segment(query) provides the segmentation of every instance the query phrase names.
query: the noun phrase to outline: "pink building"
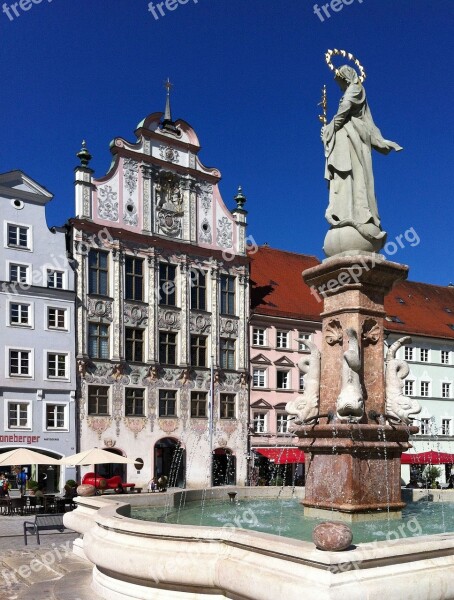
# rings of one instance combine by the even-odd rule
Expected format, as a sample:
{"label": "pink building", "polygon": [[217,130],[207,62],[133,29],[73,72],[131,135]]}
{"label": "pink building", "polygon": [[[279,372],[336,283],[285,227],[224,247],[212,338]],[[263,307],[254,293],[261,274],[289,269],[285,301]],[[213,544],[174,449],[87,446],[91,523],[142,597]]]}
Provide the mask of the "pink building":
{"label": "pink building", "polygon": [[284,408],[288,402],[304,389],[304,381],[297,362],[309,351],[304,341],[310,340],[318,345],[321,338],[320,314],[322,305],[301,278],[301,272],[320,263],[316,257],[277,250],[263,245],[251,258],[251,279],[250,358],[251,391],[250,395],[251,415],[251,447],[252,452],[251,478],[253,482],[258,479],[279,483],[282,477],[289,485],[304,479],[304,455],[294,446],[292,437],[287,431],[287,414]]}

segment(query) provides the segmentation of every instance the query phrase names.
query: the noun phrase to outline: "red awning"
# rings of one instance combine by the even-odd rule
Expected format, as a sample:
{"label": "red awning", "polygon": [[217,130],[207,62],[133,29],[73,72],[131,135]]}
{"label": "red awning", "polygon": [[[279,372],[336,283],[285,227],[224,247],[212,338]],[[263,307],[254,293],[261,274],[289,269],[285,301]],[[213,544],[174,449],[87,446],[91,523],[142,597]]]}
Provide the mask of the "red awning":
{"label": "red awning", "polygon": [[305,456],[303,451],[297,448],[281,448],[277,447],[275,448],[255,448],[254,450],[264,456],[271,460],[276,464],[305,463]]}
{"label": "red awning", "polygon": [[425,465],[454,464],[454,454],[439,452],[431,451],[420,453],[403,453],[401,459],[401,464],[416,464]]}

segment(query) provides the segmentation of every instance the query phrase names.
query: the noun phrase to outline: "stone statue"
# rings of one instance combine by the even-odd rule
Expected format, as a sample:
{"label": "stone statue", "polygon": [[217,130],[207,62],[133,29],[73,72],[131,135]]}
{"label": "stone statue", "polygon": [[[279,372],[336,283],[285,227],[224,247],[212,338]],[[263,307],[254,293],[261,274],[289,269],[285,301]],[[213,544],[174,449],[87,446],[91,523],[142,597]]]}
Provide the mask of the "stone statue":
{"label": "stone statue", "polygon": [[409,368],[407,362],[403,360],[396,359],[396,352],[402,345],[406,345],[412,342],[411,337],[407,336],[398,340],[390,346],[387,352],[385,362],[386,366],[385,383],[386,407],[385,412],[389,420],[395,419],[395,421],[411,425],[412,419],[411,415],[415,415],[421,412],[422,408],[417,400],[404,395],[403,391],[404,385],[404,379],[409,375]]}
{"label": "stone statue", "polygon": [[287,414],[296,415],[295,423],[299,424],[303,424],[311,420],[319,414],[320,382],[320,366],[321,356],[317,347],[311,342],[304,340],[304,344],[310,349],[310,355],[301,359],[298,363],[299,370],[305,374],[304,384],[304,393],[287,403],[286,408]]}
{"label": "stone statue", "polygon": [[347,328],[346,333],[348,340],[348,349],[343,355],[342,378],[342,385],[340,393],[336,403],[337,415],[340,418],[347,418],[355,420],[360,420],[364,412],[364,404],[363,393],[359,373],[361,368],[361,364],[357,332],[352,328]]}
{"label": "stone statue", "polygon": [[344,253],[378,252],[385,244],[386,234],[381,228],[374,188],[374,182],[371,152],[372,148],[386,155],[393,149],[397,151],[402,149],[399,145],[384,138],[374,122],[369,108],[361,78],[353,67],[345,65],[336,70],[336,80],[344,93],[337,112],[332,121],[322,128],[322,138],[326,158],[325,177],[329,186],[329,204],[325,216],[331,227],[325,239],[324,250],[327,256]]}

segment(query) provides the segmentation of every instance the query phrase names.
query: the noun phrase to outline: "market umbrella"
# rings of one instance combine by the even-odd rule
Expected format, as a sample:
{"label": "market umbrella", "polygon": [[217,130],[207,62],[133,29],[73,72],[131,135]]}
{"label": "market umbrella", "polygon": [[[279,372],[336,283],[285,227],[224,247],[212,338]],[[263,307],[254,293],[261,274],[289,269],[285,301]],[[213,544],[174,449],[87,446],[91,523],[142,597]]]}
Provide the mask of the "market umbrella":
{"label": "market umbrella", "polygon": [[93,448],[64,458],[58,463],[64,465],[81,466],[111,463],[128,464],[133,464],[137,461],[130,459],[99,448]]}
{"label": "market umbrella", "polygon": [[[99,448],[94,448],[63,458],[60,462],[60,464],[77,466],[81,466],[112,463],[123,464],[134,464],[136,461]],[[97,476],[95,471],[95,488],[96,486]]]}
{"label": "market umbrella", "polygon": [[61,464],[60,460],[56,459],[44,454],[24,448],[17,448],[0,454],[0,466],[7,466],[35,464],[38,465],[59,465]]}

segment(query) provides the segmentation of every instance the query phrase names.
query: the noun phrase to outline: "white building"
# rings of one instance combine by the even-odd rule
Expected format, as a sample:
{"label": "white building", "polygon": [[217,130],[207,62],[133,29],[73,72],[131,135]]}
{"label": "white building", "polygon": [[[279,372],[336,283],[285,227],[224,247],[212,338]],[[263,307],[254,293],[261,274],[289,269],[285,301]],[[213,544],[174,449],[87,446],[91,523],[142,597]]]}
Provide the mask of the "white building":
{"label": "white building", "polygon": [[[245,484],[248,407],[247,372],[248,368],[247,329],[249,302],[249,271],[246,253],[246,213],[242,193],[236,197],[237,207],[231,212],[226,208],[219,191],[220,172],[203,166],[198,157],[200,146],[196,133],[184,120],[172,121],[169,98],[165,114],[153,113],[138,125],[136,144],[117,138],[111,143],[112,163],[108,174],[95,180],[88,164],[91,157],[85,148],[78,154],[82,164],[76,168],[76,218],[72,220],[72,244],[77,276],[77,355],[80,380],[78,398],[81,429],[81,450],[98,445],[143,463],[143,469],[99,466],[98,472],[108,477],[117,472],[130,482],[145,486],[153,476],[167,475],[171,485],[200,486],[228,483]],[[210,436],[210,390],[213,388],[213,428]]]}
{"label": "white building", "polygon": [[[46,226],[45,205],[53,198],[51,193],[20,171],[13,171],[0,175],[0,203],[2,219],[0,230],[0,336],[2,342],[0,349],[0,453],[19,446],[25,446],[57,458],[76,452],[75,392],[76,386],[74,328],[74,276],[66,255],[65,231]],[[46,485],[47,491],[62,490],[66,478],[74,478],[73,468],[60,473],[60,467],[34,467],[27,465],[28,476]]]}

